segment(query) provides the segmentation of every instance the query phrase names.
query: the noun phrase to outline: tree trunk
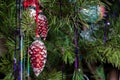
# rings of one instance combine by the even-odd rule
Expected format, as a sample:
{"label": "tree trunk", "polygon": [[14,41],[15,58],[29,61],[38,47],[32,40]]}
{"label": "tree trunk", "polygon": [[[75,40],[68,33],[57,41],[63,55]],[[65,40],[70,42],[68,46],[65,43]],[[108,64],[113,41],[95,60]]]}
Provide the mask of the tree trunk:
{"label": "tree trunk", "polygon": [[118,70],[117,69],[113,69],[109,72],[108,76],[108,80],[118,80]]}

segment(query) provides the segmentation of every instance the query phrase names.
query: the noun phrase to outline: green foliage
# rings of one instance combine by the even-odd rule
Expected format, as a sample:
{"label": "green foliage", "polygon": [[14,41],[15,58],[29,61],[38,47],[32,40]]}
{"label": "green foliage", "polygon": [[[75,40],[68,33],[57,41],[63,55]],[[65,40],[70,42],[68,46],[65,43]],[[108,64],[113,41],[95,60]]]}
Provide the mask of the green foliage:
{"label": "green foliage", "polygon": [[96,72],[94,76],[96,79],[97,80],[105,80],[105,75],[104,70],[102,65],[101,65],[97,67]]}
{"label": "green foliage", "polygon": [[67,63],[72,64],[73,64],[75,57],[73,52],[68,51],[63,54],[63,59],[66,64],[69,64]]}
{"label": "green foliage", "polygon": [[[102,38],[103,36],[99,36],[97,41],[95,42],[89,43],[91,42],[83,41],[81,39],[81,46],[80,44],[81,48],[81,53],[85,56],[83,56],[86,61],[89,62],[96,62],[98,61],[102,63],[110,63],[114,66],[119,68],[120,66],[120,54],[119,56],[120,50],[119,52],[120,46],[118,45],[120,42],[120,37],[119,39],[120,34],[120,30],[119,28],[120,22],[119,24],[120,18],[116,19],[115,22],[113,19],[110,27],[109,25],[110,28],[107,36],[107,41],[105,45],[103,43]],[[98,33],[100,33],[102,35],[104,34],[102,30]],[[84,52],[82,52],[82,51],[86,51]]]}
{"label": "green foliage", "polygon": [[[47,75],[45,76],[47,76],[45,80],[62,80],[66,80],[65,77],[64,73],[62,77],[62,72],[60,71],[53,70]],[[45,78],[45,77],[44,76],[44,78]],[[64,79],[62,79],[62,78],[63,78]]]}
{"label": "green foliage", "polygon": [[13,74],[11,73],[10,73],[7,75],[6,76],[3,80],[14,80]]}
{"label": "green foliage", "polygon": [[[31,75],[31,79],[40,80],[66,80],[66,78],[65,74],[60,71],[59,71],[55,69],[50,70],[52,71],[44,70],[38,77],[32,76],[34,75]],[[48,73],[49,73],[49,74],[48,75]]]}
{"label": "green foliage", "polygon": [[13,33],[14,31],[16,26],[15,25],[15,2],[11,2],[10,0],[10,3],[6,3],[9,2],[9,1],[6,2],[2,0],[0,6],[0,32],[4,35],[6,36],[3,36],[7,38],[8,37],[12,37],[12,38],[14,37],[10,34],[15,34]]}
{"label": "green foliage", "polygon": [[29,11],[27,10],[25,11],[23,11],[22,15],[23,13],[22,18],[22,31],[25,35],[26,38],[27,36],[27,38],[35,36],[35,32],[34,34],[36,26],[35,23],[34,19],[29,16]]}
{"label": "green foliage", "polygon": [[83,73],[81,71],[75,70],[73,74],[72,80],[84,80],[83,75]]}
{"label": "green foliage", "polygon": [[[120,46],[118,45],[120,43],[120,28],[119,25],[120,25],[119,21],[120,21],[120,16],[116,19],[116,21],[114,21],[113,20],[111,21],[112,22],[112,26],[111,26],[112,28],[110,29],[110,34],[109,33],[108,44],[110,48],[108,49],[108,53],[107,56],[108,56],[108,62],[114,63],[113,64],[115,67],[119,67],[120,68],[119,62],[120,62],[120,56],[119,53],[120,53],[119,49],[120,49]],[[111,49],[110,49],[111,48]]]}
{"label": "green foliage", "polygon": [[1,72],[7,75],[8,74],[13,72],[13,70],[11,68],[13,67],[11,63],[14,61],[11,61],[11,56],[10,58],[7,54],[6,56],[2,56],[0,60],[0,72]]}
{"label": "green foliage", "polygon": [[[47,41],[42,41],[46,44],[48,54],[47,61],[44,71],[40,74],[38,78],[36,78],[33,74],[32,69],[30,75],[30,77],[31,75],[33,80],[62,80],[62,74],[61,69],[60,69],[63,62],[65,63],[71,67],[75,60],[74,49],[75,46],[73,42],[74,40],[74,24],[77,24],[76,28],[77,27],[80,33],[80,31],[82,27],[82,25],[87,26],[88,26],[88,24],[82,21],[78,11],[76,11],[76,14],[74,16],[74,3],[69,2],[69,0],[62,0],[62,13],[61,11],[62,16],[60,16],[60,8],[58,0],[49,0],[51,1],[46,0],[42,0],[40,1],[44,3],[43,11],[46,16],[47,16],[49,25],[49,29],[48,36],[46,40]],[[103,42],[103,38],[104,30],[103,32],[104,24],[102,21],[98,23],[101,27],[94,34],[97,40],[94,42],[89,42],[84,40],[79,37],[79,53],[83,55],[83,60],[84,60],[89,63],[94,62],[101,62],[102,64],[108,62],[106,63],[111,63],[112,65],[116,67],[120,67],[120,54],[119,56],[120,50],[120,46],[118,45],[120,42],[120,26],[119,28],[120,22],[120,16],[119,18],[115,20],[111,20],[112,23],[107,34],[107,39],[106,46],[104,46]],[[3,38],[4,36],[7,42],[5,43],[8,49],[7,54],[0,59],[0,72],[4,73],[6,75],[5,80],[11,80],[13,79],[12,75],[13,71],[11,68],[13,67],[13,58],[15,43],[13,34],[16,29],[15,10],[15,1],[11,0],[9,1],[5,0],[1,0],[0,3],[0,35],[1,33]],[[24,34],[24,53],[27,53],[27,49],[30,44],[34,41],[35,31],[36,26],[34,20],[29,17],[29,12],[27,11],[23,11],[22,18],[22,31]],[[73,74],[73,80],[83,80],[83,73],[77,70],[75,70]],[[75,0],[78,2],[76,3],[77,9],[75,10],[78,10],[82,5],[86,4],[86,0]],[[69,75],[69,73],[67,74],[63,73],[64,80],[65,80],[68,78],[64,75]],[[94,5],[95,3],[100,1],[99,0],[92,0]],[[109,4],[108,2],[105,1],[103,2]],[[104,4],[103,3],[99,3],[102,4]],[[73,69],[75,68],[70,68]]]}

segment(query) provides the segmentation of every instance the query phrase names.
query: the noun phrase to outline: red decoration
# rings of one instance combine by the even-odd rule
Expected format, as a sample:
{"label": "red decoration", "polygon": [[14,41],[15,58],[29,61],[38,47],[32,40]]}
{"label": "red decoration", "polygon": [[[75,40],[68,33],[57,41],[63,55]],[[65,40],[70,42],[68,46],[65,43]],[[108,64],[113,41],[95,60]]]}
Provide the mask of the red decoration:
{"label": "red decoration", "polygon": [[34,4],[37,6],[38,4],[38,0],[24,0],[23,2],[23,6],[25,9]]}
{"label": "red decoration", "polygon": [[44,68],[46,62],[47,52],[46,48],[43,42],[39,40],[35,40],[37,41],[34,41],[31,45],[28,50],[28,54],[29,53],[32,66],[34,72],[36,76],[37,76],[41,73]]}
{"label": "red decoration", "polygon": [[[46,16],[42,14],[42,10],[39,10],[38,21],[37,29],[38,33],[37,37],[39,37],[41,36],[42,38],[43,36],[44,40],[46,39],[48,31],[48,24]],[[40,35],[40,36],[39,36],[39,35]]]}
{"label": "red decoration", "polygon": [[[41,9],[39,9],[38,0],[26,0],[23,2],[23,5],[25,9],[28,8],[29,6],[34,7],[34,8],[29,8],[29,11],[30,11],[30,17],[33,17],[35,20],[36,21],[36,25],[37,27],[36,27],[36,36],[37,38],[42,37],[45,40],[47,36],[47,33],[48,33],[48,22],[47,22],[47,18],[46,18],[47,17],[42,14],[42,10]],[[35,8],[35,9],[34,9]]]}
{"label": "red decoration", "polygon": [[[38,0],[24,0],[23,3],[23,5],[25,9],[29,9],[30,15],[30,17],[35,19],[36,23],[36,36],[37,38],[41,37],[45,40],[47,35],[48,29],[48,24],[47,19],[42,13],[41,15],[42,11],[43,10],[39,9],[39,5]],[[31,45],[28,50],[28,54],[29,52],[32,67],[35,74],[37,76],[40,74],[44,67],[46,62],[47,53],[46,48],[43,42],[38,40],[34,41]]]}
{"label": "red decoration", "polygon": [[29,4],[27,1],[24,1],[23,4],[24,8],[27,8]]}

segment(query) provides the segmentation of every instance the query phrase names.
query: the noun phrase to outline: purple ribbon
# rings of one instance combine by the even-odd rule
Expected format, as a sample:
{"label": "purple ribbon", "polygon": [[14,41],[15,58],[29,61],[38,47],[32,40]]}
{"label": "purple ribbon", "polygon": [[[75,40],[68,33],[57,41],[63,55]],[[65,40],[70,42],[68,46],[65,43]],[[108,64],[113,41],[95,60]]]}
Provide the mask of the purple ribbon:
{"label": "purple ribbon", "polygon": [[105,22],[104,31],[104,45],[106,45],[106,37],[107,39],[106,34],[107,36],[106,28],[107,24]]}
{"label": "purple ribbon", "polygon": [[106,27],[110,25],[110,22],[108,21],[106,21],[104,27],[104,45],[106,45],[107,37],[107,30],[106,29],[108,28]]}
{"label": "purple ribbon", "polygon": [[17,49],[16,48],[17,43],[16,45],[16,40],[17,30],[14,35],[15,40],[15,44],[14,53],[13,61],[14,61],[13,65],[14,73],[14,78],[18,77],[16,75],[17,66],[16,53]]}
{"label": "purple ribbon", "polygon": [[78,69],[79,65],[78,56],[78,31],[76,27],[74,26],[75,31],[74,32],[74,37],[75,49],[75,69]]}
{"label": "purple ribbon", "polygon": [[79,65],[78,50],[78,29],[76,27],[76,16],[75,18],[76,14],[76,2],[74,2],[74,14],[75,20],[74,24],[75,22],[74,27],[74,38],[75,50],[75,65],[74,63],[75,69],[78,69]]}

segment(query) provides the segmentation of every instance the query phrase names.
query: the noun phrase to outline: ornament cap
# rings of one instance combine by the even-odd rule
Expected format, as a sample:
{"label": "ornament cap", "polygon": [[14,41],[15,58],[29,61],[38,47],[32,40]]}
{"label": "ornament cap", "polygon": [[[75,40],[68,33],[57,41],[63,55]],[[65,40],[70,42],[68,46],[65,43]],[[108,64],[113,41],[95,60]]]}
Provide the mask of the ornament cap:
{"label": "ornament cap", "polygon": [[40,36],[39,35],[35,37],[34,40],[41,40]]}
{"label": "ornament cap", "polygon": [[39,38],[41,36],[37,35],[36,34],[36,38]]}
{"label": "ornament cap", "polygon": [[39,9],[38,14],[43,14],[43,12],[44,11],[40,10]]}

